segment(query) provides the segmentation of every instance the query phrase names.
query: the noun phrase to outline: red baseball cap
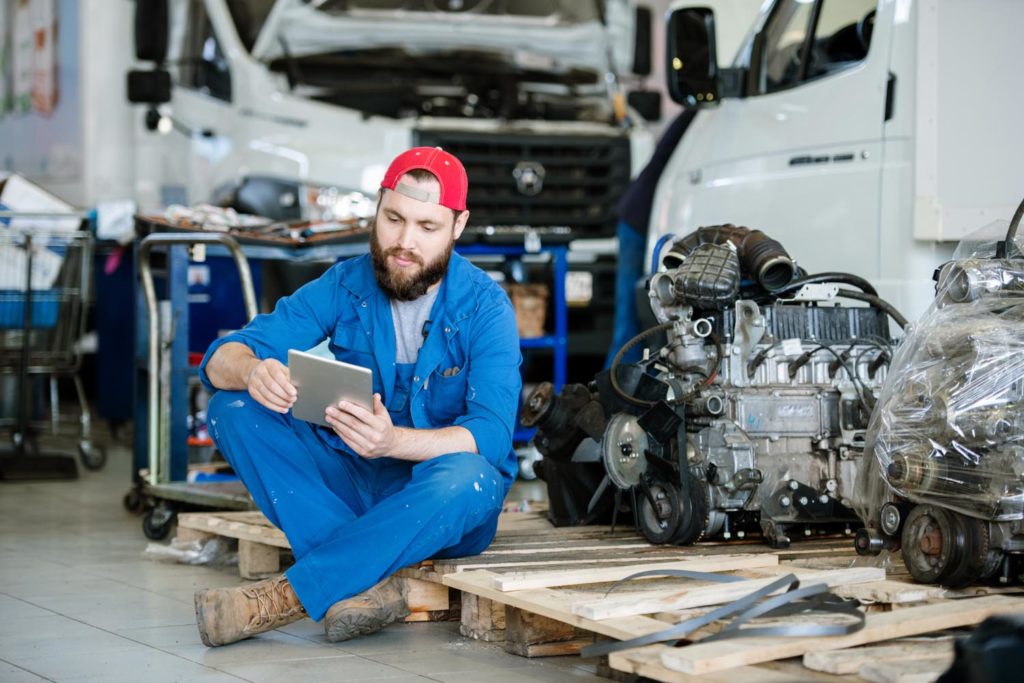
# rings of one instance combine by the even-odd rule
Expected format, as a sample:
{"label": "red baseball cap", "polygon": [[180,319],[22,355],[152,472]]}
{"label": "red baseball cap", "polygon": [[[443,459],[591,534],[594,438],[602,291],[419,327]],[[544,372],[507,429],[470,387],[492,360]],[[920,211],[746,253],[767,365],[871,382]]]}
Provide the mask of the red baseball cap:
{"label": "red baseball cap", "polygon": [[[468,178],[462,163],[454,156],[438,147],[415,147],[400,154],[392,161],[381,183],[381,188],[396,191],[417,200],[438,204],[456,211],[465,211],[468,188]],[[437,178],[440,185],[440,193],[429,193],[403,183],[398,182],[403,175],[415,169],[422,169],[431,173]]]}

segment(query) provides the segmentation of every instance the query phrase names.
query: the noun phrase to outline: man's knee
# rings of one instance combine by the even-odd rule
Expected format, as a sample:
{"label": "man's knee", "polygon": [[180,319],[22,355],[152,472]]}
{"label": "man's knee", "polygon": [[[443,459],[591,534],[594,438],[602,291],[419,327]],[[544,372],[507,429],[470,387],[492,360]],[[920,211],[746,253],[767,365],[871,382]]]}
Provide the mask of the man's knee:
{"label": "man's knee", "polygon": [[219,390],[211,397],[207,407],[207,421],[211,435],[216,442],[225,437],[229,438],[238,433],[247,434],[251,433],[256,422],[274,414],[254,400],[247,391],[235,391]]}
{"label": "man's knee", "polygon": [[435,495],[447,500],[464,497],[482,501],[485,507],[502,505],[503,483],[499,471],[484,458],[476,453],[460,452],[443,455],[421,464]]}

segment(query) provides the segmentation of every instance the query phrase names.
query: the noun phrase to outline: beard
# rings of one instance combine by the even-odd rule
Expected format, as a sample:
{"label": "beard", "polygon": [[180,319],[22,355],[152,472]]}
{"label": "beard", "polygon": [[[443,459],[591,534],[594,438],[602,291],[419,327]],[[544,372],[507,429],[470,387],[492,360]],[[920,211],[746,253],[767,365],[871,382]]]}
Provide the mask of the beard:
{"label": "beard", "polygon": [[[411,301],[419,298],[425,294],[429,288],[441,280],[447,271],[454,246],[455,240],[451,240],[444,252],[432,262],[425,264],[422,258],[397,246],[384,250],[379,243],[375,226],[371,227],[370,244],[370,251],[375,275],[378,285],[390,299],[401,301]],[[419,265],[415,272],[408,272],[395,266],[393,271],[388,261],[391,256],[396,256]]]}

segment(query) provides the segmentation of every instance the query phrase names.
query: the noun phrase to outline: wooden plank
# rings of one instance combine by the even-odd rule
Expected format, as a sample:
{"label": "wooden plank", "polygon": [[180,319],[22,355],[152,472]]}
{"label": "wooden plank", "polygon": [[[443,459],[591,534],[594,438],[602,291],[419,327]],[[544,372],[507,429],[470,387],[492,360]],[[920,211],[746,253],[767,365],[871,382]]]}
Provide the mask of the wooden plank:
{"label": "wooden plank", "polygon": [[466,637],[487,642],[503,642],[505,638],[505,620],[506,610],[504,604],[482,597],[470,592],[462,592],[460,633]]}
{"label": "wooden plank", "polygon": [[448,610],[450,606],[449,588],[440,584],[413,578],[399,577],[406,587],[408,606],[411,612],[424,612]]}
{"label": "wooden plank", "polygon": [[948,656],[932,659],[890,660],[867,663],[859,669],[858,676],[870,683],[934,683],[949,667],[954,659],[951,652]]}
{"label": "wooden plank", "polygon": [[636,572],[665,569],[716,572],[774,566],[778,564],[778,556],[751,554],[749,555],[727,555],[708,557],[694,557],[673,562],[631,565],[616,567],[600,567],[574,570],[528,573],[516,572],[494,577],[493,586],[502,591],[509,591],[569,585],[579,585],[617,581]]}
{"label": "wooden plank", "polygon": [[592,637],[585,637],[572,625],[517,608],[506,607],[505,650],[513,654],[529,657],[577,654],[584,647],[594,642]]}
{"label": "wooden plank", "polygon": [[280,560],[281,548],[244,539],[239,539],[238,545],[239,557],[239,573],[242,578],[249,579],[261,579],[280,573]]}
{"label": "wooden plank", "polygon": [[[630,536],[635,537],[639,536],[635,528],[618,526],[613,533],[609,526],[595,525],[591,526],[553,527],[544,534],[562,538],[594,537],[603,535],[612,536]],[[537,532],[531,529],[520,530],[516,529],[506,529],[501,532],[501,538],[509,538],[519,536],[535,536]]]}
{"label": "wooden plank", "polygon": [[803,666],[816,671],[835,674],[857,674],[865,664],[880,661],[926,659],[952,657],[954,644],[951,637],[897,641],[890,644],[836,650],[815,650],[804,655],[802,660]]}
{"label": "wooden plank", "polygon": [[211,533],[195,529],[185,528],[179,525],[176,530],[175,535],[175,540],[180,543],[189,543],[197,541],[201,544],[217,536]]}
{"label": "wooden plank", "polygon": [[638,675],[664,683],[792,683],[796,681],[835,681],[844,680],[831,675],[805,670],[787,661],[783,667],[777,668],[770,665],[744,666],[734,668],[727,671],[699,675],[689,674],[668,669],[661,661],[661,653],[669,648],[663,645],[654,645],[646,647],[629,650],[610,654],[608,659],[609,665],[614,670]]}
{"label": "wooden plank", "polygon": [[[193,529],[231,538],[252,541],[282,548],[290,549],[290,545],[282,531],[272,526],[266,526],[250,520],[266,519],[261,513],[183,513],[178,516],[178,524],[179,528]],[[245,515],[249,518],[240,518],[236,515]]]}
{"label": "wooden plank", "polygon": [[581,650],[594,642],[593,637],[582,637],[569,640],[527,644],[522,646],[511,644],[506,639],[505,646],[507,652],[528,658],[578,655]]}
{"label": "wooden plank", "polygon": [[891,580],[884,580],[875,582],[846,586],[837,587],[833,592],[841,597],[849,599],[856,599],[863,604],[869,603],[902,604],[921,602],[942,598],[946,594],[946,589],[940,586],[911,583]]}
{"label": "wooden plank", "polygon": [[493,588],[493,580],[496,575],[487,571],[479,570],[446,575],[442,578],[444,583],[465,593],[469,593],[570,624],[583,629],[621,640],[662,630],[667,627],[663,622],[644,616],[632,616],[596,621],[587,619],[571,613],[571,605],[574,598],[571,592],[563,590],[557,591],[545,588],[505,592]]}
{"label": "wooden plank", "polygon": [[[801,556],[797,553],[774,552],[769,548],[732,548],[725,546],[708,549],[691,547],[679,548],[672,546],[656,546],[651,549],[642,549],[638,551],[608,549],[579,553],[566,549],[562,551],[532,554],[501,554],[488,552],[474,557],[439,560],[433,562],[433,570],[441,575],[463,571],[486,569],[498,572],[529,567],[542,567],[549,570],[568,569],[586,565],[614,565],[635,564],[643,562],[669,562],[698,557],[744,554],[770,555],[780,559],[790,559]],[[838,548],[806,548],[802,553],[834,556]],[[853,557],[854,550],[843,548],[840,552],[847,557]]]}
{"label": "wooden plank", "polygon": [[813,638],[748,638],[696,644],[683,648],[666,650],[662,654],[662,662],[669,668],[679,671],[698,674],[732,668],[738,666],[804,655],[812,650],[849,648],[859,645],[977,624],[991,615],[1024,611],[1024,599],[1001,596],[984,597],[916,606],[892,612],[867,615],[867,624],[860,631],[848,635]]}
{"label": "wooden plank", "polygon": [[654,592],[639,594],[634,593],[593,601],[580,602],[573,605],[573,613],[592,619],[598,619],[635,614],[645,614],[723,604],[734,601],[754,591],[761,589],[785,574],[792,573],[805,585],[823,583],[831,587],[857,583],[876,582],[885,578],[885,570],[881,568],[866,567],[827,571],[780,567],[775,576],[723,584],[693,583],[681,590],[677,587]]}

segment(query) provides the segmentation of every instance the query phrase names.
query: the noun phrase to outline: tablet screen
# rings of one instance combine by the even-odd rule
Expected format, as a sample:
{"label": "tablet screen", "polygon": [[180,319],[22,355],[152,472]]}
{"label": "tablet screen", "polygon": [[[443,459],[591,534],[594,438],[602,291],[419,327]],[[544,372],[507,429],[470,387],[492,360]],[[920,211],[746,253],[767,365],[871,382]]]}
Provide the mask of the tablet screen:
{"label": "tablet screen", "polygon": [[345,400],[361,406],[373,412],[373,390],[372,371],[367,368],[295,350],[289,350],[288,361],[291,382],[297,388],[298,396],[292,409],[294,417],[325,426],[329,426],[325,419],[325,410],[330,405],[335,405],[340,401]]}

